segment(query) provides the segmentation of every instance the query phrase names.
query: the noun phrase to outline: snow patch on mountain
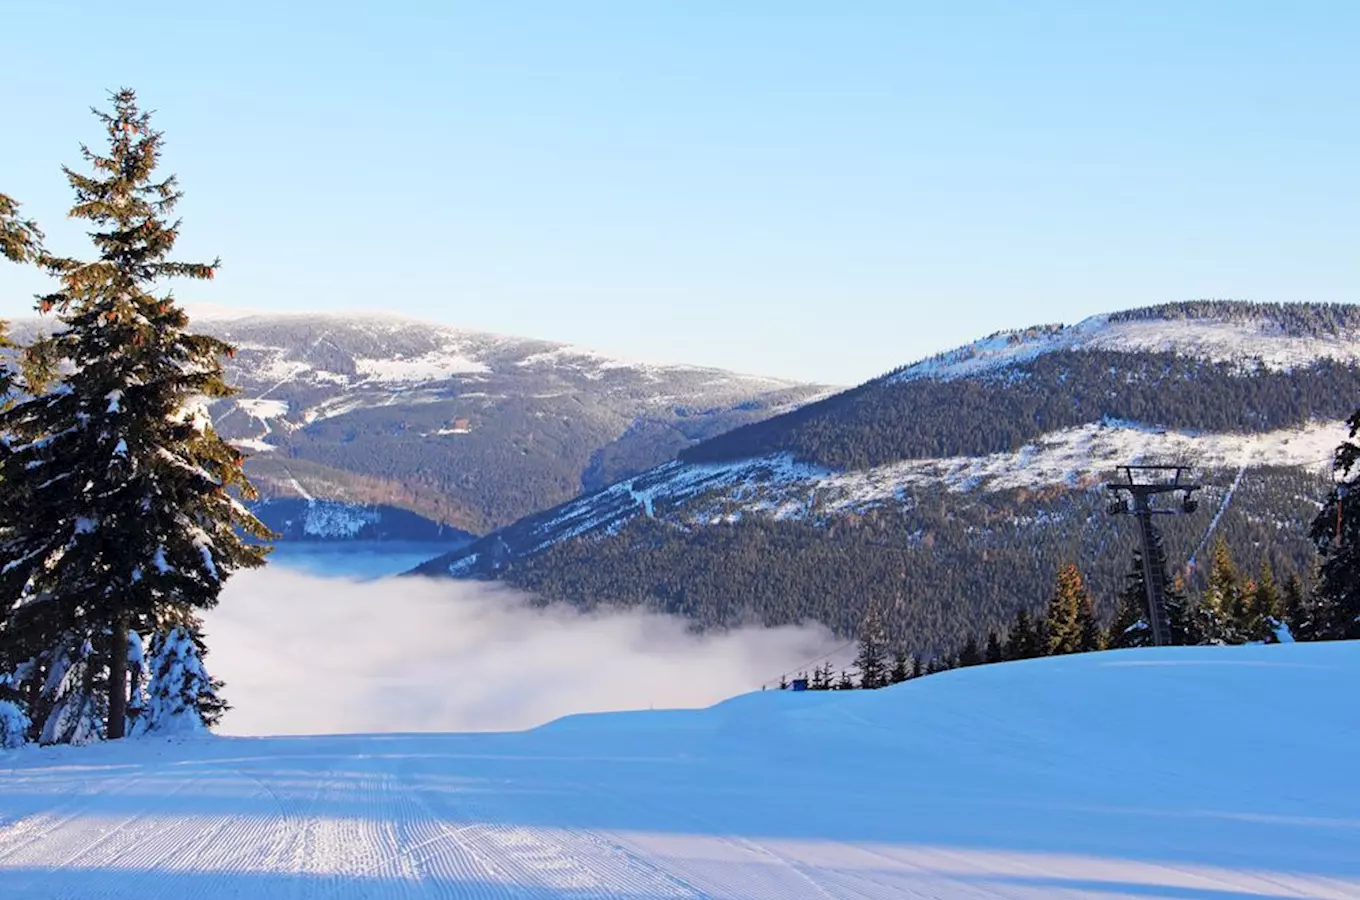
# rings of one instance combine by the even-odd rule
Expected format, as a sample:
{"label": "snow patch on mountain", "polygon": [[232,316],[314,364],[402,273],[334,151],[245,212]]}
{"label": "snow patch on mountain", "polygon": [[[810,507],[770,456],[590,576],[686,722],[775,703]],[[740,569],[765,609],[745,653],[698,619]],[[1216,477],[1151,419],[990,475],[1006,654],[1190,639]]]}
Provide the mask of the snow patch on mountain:
{"label": "snow patch on mountain", "polygon": [[380,359],[368,358],[355,359],[356,370],[362,375],[375,381],[408,383],[441,380],[457,375],[489,372],[490,368],[486,363],[466,356],[459,349],[452,348],[409,359],[397,357]]}
{"label": "snow patch on mountain", "polygon": [[1133,423],[1108,421],[1058,431],[1009,453],[900,462],[859,471],[838,473],[820,480],[816,487],[828,512],[873,505],[894,499],[905,486],[939,483],[956,492],[1046,487],[1052,485],[1078,486],[1123,464],[1192,464],[1199,469],[1280,466],[1320,470],[1326,468],[1336,447],[1346,439],[1348,431],[1344,422],[1311,423],[1303,428],[1256,434],[1209,434],[1159,429]]}
{"label": "snow patch on mountain", "polygon": [[983,375],[1032,360],[1044,354],[1065,350],[1103,350],[1125,352],[1168,352],[1209,362],[1237,362],[1249,371],[1258,366],[1273,371],[1285,371],[1323,359],[1347,363],[1360,361],[1360,334],[1308,337],[1285,334],[1278,326],[1265,321],[1234,322],[1200,319],[1111,321],[1108,315],[1097,315],[1070,326],[1055,325],[999,333],[913,364],[890,377],[891,383],[924,378],[946,380]]}
{"label": "snow patch on mountain", "polygon": [[954,457],[906,461],[856,471],[836,471],[798,461],[785,454],[721,463],[689,464],[673,462],[567,504],[533,526],[530,553],[575,536],[612,527],[635,516],[659,517],[662,507],[675,513],[669,521],[698,525],[732,521],[746,514],[763,514],[779,519],[803,519],[839,515],[902,502],[908,488],[939,485],[958,493],[1058,486],[1083,487],[1125,463],[1191,463],[1200,468],[1287,466],[1324,470],[1336,446],[1346,439],[1347,429],[1343,422],[1316,422],[1303,427],[1260,434],[1203,434],[1159,429],[1136,423],[1109,421],[1054,432],[1013,452],[976,457]]}
{"label": "snow patch on mountain", "polygon": [[639,367],[647,367],[646,363],[621,359],[595,350],[568,345],[564,345],[553,349],[528,355],[516,363],[517,367],[528,368],[543,366],[556,366],[566,364],[585,365],[600,369]]}
{"label": "snow patch on mountain", "polygon": [[286,401],[258,398],[254,399],[237,399],[236,406],[255,419],[266,420],[286,417],[289,411],[289,405]]}
{"label": "snow patch on mountain", "polygon": [[308,537],[327,538],[351,538],[358,534],[365,526],[377,523],[381,517],[380,513],[374,509],[332,502],[315,501],[308,504],[303,523],[303,531]]}

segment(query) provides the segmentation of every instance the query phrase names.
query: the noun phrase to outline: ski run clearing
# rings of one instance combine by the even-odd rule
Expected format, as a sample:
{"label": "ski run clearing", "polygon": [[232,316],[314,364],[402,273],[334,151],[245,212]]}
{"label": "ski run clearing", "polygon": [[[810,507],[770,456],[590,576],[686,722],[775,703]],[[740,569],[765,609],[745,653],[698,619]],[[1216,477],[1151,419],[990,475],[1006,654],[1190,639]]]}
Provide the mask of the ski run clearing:
{"label": "ski run clearing", "polygon": [[491,898],[495,900],[792,898],[1177,898],[1183,900],[1270,898],[1360,898],[1360,778],[1354,765],[1360,740],[1360,644],[1337,643],[1120,651],[957,670],[877,692],[750,694],[709,709],[603,714],[571,718],[523,733],[135,740],[95,747],[29,748],[0,754],[0,897],[10,900],[69,898]]}

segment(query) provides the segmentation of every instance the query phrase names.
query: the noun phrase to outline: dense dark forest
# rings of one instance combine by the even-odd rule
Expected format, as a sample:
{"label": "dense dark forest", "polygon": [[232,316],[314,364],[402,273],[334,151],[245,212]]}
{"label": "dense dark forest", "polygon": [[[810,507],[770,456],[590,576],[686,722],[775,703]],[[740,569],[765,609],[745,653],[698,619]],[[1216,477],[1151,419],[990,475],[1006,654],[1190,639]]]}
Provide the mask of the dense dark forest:
{"label": "dense dark forest", "polygon": [[1351,397],[1360,396],[1360,366],[1325,360],[1290,371],[1242,371],[1240,364],[1202,362],[1173,354],[1061,349],[990,375],[950,380],[875,381],[776,418],[742,427],[679,452],[686,462],[717,462],[789,451],[800,460],[840,469],[858,469],[909,459],[979,455],[1011,451],[1053,430],[1109,419],[1135,421],[1150,427],[1248,433],[1298,426],[1313,418],[1338,419],[1350,414]]}
{"label": "dense dark forest", "polygon": [[[915,490],[903,508],[880,508],[830,521],[780,520],[750,514],[731,523],[686,527],[663,518],[637,518],[604,536],[584,535],[552,545],[541,553],[509,564],[497,575],[543,598],[581,605],[643,606],[684,615],[701,627],[718,628],[752,621],[773,625],[818,620],[846,638],[855,635],[868,608],[879,608],[886,637],[928,658],[954,649],[975,632],[1004,628],[1021,608],[1040,609],[1051,587],[1054,572],[1066,561],[1080,560],[1101,622],[1110,622],[1137,540],[1132,520],[1107,516],[1105,491],[1096,485],[1083,489],[1059,487],[973,495],[932,488]],[[1293,468],[1259,468],[1247,471],[1213,533],[1225,539],[1236,557],[1253,566],[1265,561],[1279,573],[1310,573],[1315,553],[1306,533],[1329,483]],[[1196,516],[1168,517],[1163,524],[1172,565],[1180,569],[1199,545],[1236,471],[1204,472],[1203,508]],[[1192,588],[1205,577],[1198,569],[1185,575]]]}
{"label": "dense dark forest", "polygon": [[1353,304],[1330,303],[1324,304],[1265,303],[1244,301],[1205,299],[1170,303],[1132,309],[1109,314],[1110,322],[1148,321],[1156,320],[1173,321],[1212,320],[1240,324],[1256,324],[1277,329],[1280,333],[1295,337],[1332,337],[1348,335],[1360,330],[1360,307]]}

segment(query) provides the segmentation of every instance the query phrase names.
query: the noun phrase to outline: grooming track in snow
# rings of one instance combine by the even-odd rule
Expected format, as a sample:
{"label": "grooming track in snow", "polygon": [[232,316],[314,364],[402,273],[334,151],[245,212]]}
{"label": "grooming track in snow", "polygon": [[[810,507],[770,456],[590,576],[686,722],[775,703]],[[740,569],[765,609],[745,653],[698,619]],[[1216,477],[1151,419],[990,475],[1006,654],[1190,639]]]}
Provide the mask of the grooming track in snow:
{"label": "grooming track in snow", "polygon": [[1349,697],[1360,670],[1360,644],[1229,648],[1183,648],[1091,654],[956,671],[876,692],[748,695],[710,709],[579,716],[524,733],[144,740],[84,748],[29,748],[0,755],[0,895],[9,900],[66,897],[153,900],[168,898],[484,898],[488,900],[795,900],[929,898],[996,900],[1163,898],[1218,900],[1360,897],[1360,799],[1351,756],[1360,731]]}

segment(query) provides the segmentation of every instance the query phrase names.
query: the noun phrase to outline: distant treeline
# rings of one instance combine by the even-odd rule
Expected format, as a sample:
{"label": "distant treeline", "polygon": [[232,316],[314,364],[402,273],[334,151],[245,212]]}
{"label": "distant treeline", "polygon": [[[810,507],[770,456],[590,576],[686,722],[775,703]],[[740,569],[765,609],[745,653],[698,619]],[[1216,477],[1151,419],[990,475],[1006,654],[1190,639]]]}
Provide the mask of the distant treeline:
{"label": "distant treeline", "polygon": [[1256,370],[1245,374],[1240,364],[1204,362],[1168,353],[1066,350],[1048,353],[988,377],[871,382],[773,419],[745,426],[681,451],[678,458],[692,463],[728,461],[786,452],[800,460],[849,471],[911,459],[980,455],[1013,451],[1051,431],[1108,419],[1132,421],[1153,427],[1221,432],[1253,433],[1299,426],[1312,419],[1339,419],[1349,415],[1353,398],[1360,395],[1360,365],[1324,360],[1289,371]]}
{"label": "distant treeline", "polygon": [[1360,305],[1338,303],[1321,304],[1267,303],[1212,299],[1204,299],[1163,304],[1117,312],[1108,316],[1111,322],[1162,320],[1168,321],[1209,319],[1237,324],[1258,323],[1277,328],[1285,335],[1296,337],[1333,337],[1350,335],[1360,330]]}
{"label": "distant treeline", "polygon": [[[537,555],[511,562],[497,575],[546,599],[582,606],[640,606],[686,616],[703,628],[723,628],[753,621],[773,626],[817,620],[847,639],[857,635],[867,610],[878,607],[886,638],[926,660],[957,650],[970,636],[1006,628],[1020,609],[1038,610],[1045,601],[1055,571],[1066,562],[1080,559],[1102,624],[1113,620],[1137,537],[1132,520],[1107,516],[1105,491],[1096,488],[959,494],[938,487],[909,489],[901,507],[873,509],[860,514],[825,516],[814,506],[806,520],[779,520],[751,513],[721,524],[681,526],[679,517],[658,506],[656,519],[638,518],[605,535],[584,535],[560,542]],[[1305,576],[1315,565],[1315,552],[1305,534],[1327,482],[1294,468],[1264,468],[1247,472],[1215,531],[1239,558],[1267,562],[1275,572]],[[1208,484],[1200,514],[1165,519],[1166,544],[1178,569],[1198,546],[1235,472],[1203,472]],[[1197,571],[1189,574],[1187,584],[1196,589],[1204,579]],[[714,517],[726,517],[723,506],[714,507]]]}

